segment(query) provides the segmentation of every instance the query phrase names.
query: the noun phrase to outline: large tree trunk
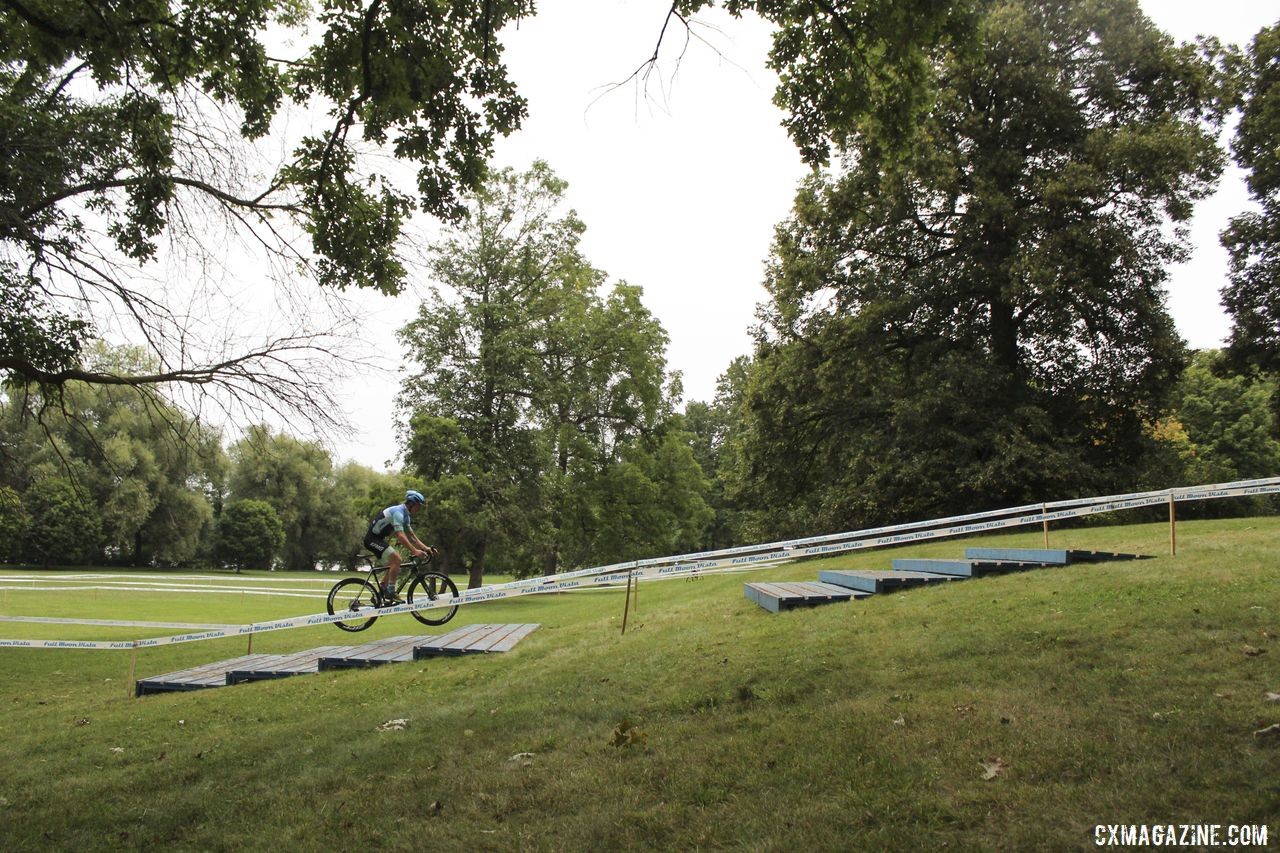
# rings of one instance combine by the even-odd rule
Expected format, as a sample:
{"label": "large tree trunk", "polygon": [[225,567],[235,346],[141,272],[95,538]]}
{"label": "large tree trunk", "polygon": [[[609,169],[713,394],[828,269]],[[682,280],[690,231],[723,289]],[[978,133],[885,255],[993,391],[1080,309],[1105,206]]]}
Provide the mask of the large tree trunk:
{"label": "large tree trunk", "polygon": [[474,589],[483,585],[484,558],[487,545],[487,538],[481,540],[477,548],[475,558],[469,570],[468,589]]}

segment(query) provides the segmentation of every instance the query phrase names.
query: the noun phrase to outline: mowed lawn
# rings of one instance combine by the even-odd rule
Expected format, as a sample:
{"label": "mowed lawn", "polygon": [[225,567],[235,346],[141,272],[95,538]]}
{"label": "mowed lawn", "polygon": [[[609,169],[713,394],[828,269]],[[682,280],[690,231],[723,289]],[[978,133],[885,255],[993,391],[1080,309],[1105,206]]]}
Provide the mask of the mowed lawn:
{"label": "mowed lawn", "polygon": [[[814,579],[821,567],[886,568],[894,556],[959,557],[966,545],[1042,547],[1040,532],[919,544],[737,574],[645,583],[624,636],[622,591],[552,594],[464,607],[449,625],[430,630],[406,616],[384,618],[361,635],[322,626],[255,635],[253,652],[284,652],[487,622],[536,622],[542,626],[509,653],[425,661],[134,699],[128,690],[130,663],[141,678],[245,654],[245,637],[127,652],[1,649],[0,849],[328,850],[338,848],[477,850],[754,849],[1086,849],[1108,824],[1266,826],[1271,847],[1280,843],[1280,737],[1258,734],[1280,721],[1280,613],[1280,518],[1179,522],[1177,557],[1170,557],[1167,524],[1052,531],[1051,546],[1148,553],[1156,559],[1041,569],[772,615],[743,598],[744,581]],[[168,574],[89,572],[0,571],[0,615],[193,624],[242,624],[322,611],[331,576]],[[179,633],[167,628],[0,621],[0,638],[123,639]]]}

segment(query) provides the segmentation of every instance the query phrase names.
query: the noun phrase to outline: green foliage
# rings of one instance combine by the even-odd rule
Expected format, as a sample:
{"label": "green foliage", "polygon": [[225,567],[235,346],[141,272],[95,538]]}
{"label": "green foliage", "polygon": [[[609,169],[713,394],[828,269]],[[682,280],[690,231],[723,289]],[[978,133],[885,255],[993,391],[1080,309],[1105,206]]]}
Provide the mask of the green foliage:
{"label": "green foliage", "polygon": [[[222,475],[223,455],[218,436],[183,414],[153,390],[72,383],[58,390],[10,385],[0,409],[0,481],[27,496],[33,483],[52,477],[64,477],[92,501],[102,529],[97,552],[84,558],[142,565],[188,563],[204,553],[213,514],[211,501]],[[108,348],[97,342],[85,351],[85,363],[101,370],[137,371],[150,369],[150,363],[137,347]]]}
{"label": "green foliage", "polygon": [[31,519],[23,504],[21,494],[7,486],[0,486],[0,561],[8,562],[19,558],[31,524]]}
{"label": "green foliage", "polygon": [[[452,220],[462,214],[460,195],[480,185],[495,137],[515,131],[525,115],[525,102],[508,78],[498,34],[508,23],[534,11],[530,0],[353,2],[342,0],[159,0],[142,4],[8,3],[0,11],[0,221],[0,376],[60,386],[71,380],[151,384],[171,379],[278,402],[312,418],[326,418],[325,405],[312,402],[319,386],[260,353],[220,354],[191,372],[94,376],[81,369],[81,357],[98,324],[117,321],[147,343],[167,367],[200,361],[191,318],[168,310],[168,295],[151,289],[141,269],[158,258],[168,238],[179,252],[201,253],[204,222],[224,222],[230,235],[264,251],[295,279],[329,288],[360,287],[398,293],[406,278],[397,243],[406,219],[417,211]],[[293,149],[275,163],[264,159],[254,144],[274,133]],[[407,165],[408,180],[392,179],[375,158],[390,155]],[[305,338],[269,345],[295,357]]]}
{"label": "green foliage", "polygon": [[[826,164],[832,155],[871,137],[884,153],[901,150],[917,135],[920,120],[927,114],[936,70],[933,60],[937,53],[964,48],[972,34],[974,1],[966,0],[844,0],[838,3],[801,0],[724,0],[719,4],[735,16],[752,11],[776,26],[769,64],[780,76],[774,102],[787,113],[784,123],[805,160],[815,166]],[[684,0],[675,7],[685,14],[716,4],[715,0]]]}
{"label": "green foliage", "polygon": [[[1228,373],[1229,357],[1219,350],[1198,351],[1178,383],[1170,413],[1150,430],[1157,444],[1143,487],[1162,488],[1181,483],[1212,483],[1275,476],[1280,470],[1280,431],[1273,406],[1276,395],[1276,381],[1253,376]],[[1244,502],[1214,502],[1188,507],[1191,515],[1262,514],[1280,507],[1274,498],[1251,498]]]}
{"label": "green foliage", "polygon": [[752,366],[751,358],[739,355],[719,378],[715,397],[711,403],[692,401],[685,408],[684,421],[694,458],[710,482],[707,503],[715,515],[708,527],[703,550],[713,550],[746,543],[744,528],[745,513],[736,507],[728,495],[737,460],[736,452],[741,442],[745,415],[741,410]]}
{"label": "green foliage", "polygon": [[333,524],[334,508],[331,504],[332,476],[332,461],[328,452],[317,443],[302,441],[259,424],[251,428],[229,449],[233,465],[229,483],[229,493],[234,501],[257,500],[267,503],[277,512],[285,533],[281,562],[285,570],[312,570],[323,560],[351,549],[351,541],[343,538],[343,530],[351,530],[349,525]]}
{"label": "green foliage", "polygon": [[354,569],[359,562],[358,558],[366,555],[362,543],[368,522],[377,511],[402,501],[407,487],[401,478],[393,474],[379,473],[356,463],[349,462],[334,470],[332,478],[332,486],[328,493],[328,523],[332,529],[326,540],[334,550],[323,557],[341,559],[345,568]]}
{"label": "green foliage", "polygon": [[1184,256],[1184,227],[1195,201],[1209,194],[1223,159],[1214,142],[1225,104],[1225,85],[1216,71],[1214,47],[1176,46],[1145,19],[1133,0],[1108,0],[1090,4],[979,3],[963,50],[931,49],[931,98],[907,149],[871,121],[847,139],[840,166],[805,181],[790,219],[778,228],[767,284],[771,296],[747,402],[736,495],[756,502],[764,530],[855,526],[1014,503],[1037,495],[1122,490],[1133,483],[1145,449],[1144,428],[1157,417],[1182,366],[1182,346],[1162,300],[1167,264]]}
{"label": "green foliage", "polygon": [[1230,281],[1223,291],[1223,303],[1234,322],[1227,352],[1237,368],[1252,367],[1280,374],[1280,154],[1274,142],[1280,135],[1280,24],[1259,31],[1239,68],[1240,84],[1245,97],[1232,149],[1236,161],[1247,173],[1247,181],[1251,196],[1261,209],[1235,216],[1221,238],[1230,255]]}
{"label": "green foliage", "polygon": [[29,518],[21,554],[27,560],[44,565],[81,565],[93,563],[101,552],[103,541],[103,521],[98,507],[90,496],[67,479],[60,477],[49,477],[32,481],[23,496],[23,506]]}
{"label": "green foliage", "polygon": [[216,555],[219,560],[238,569],[271,568],[285,541],[285,529],[272,505],[264,501],[252,499],[246,499],[232,502],[226,506],[219,521]]}
{"label": "green foliage", "polygon": [[633,534],[611,533],[627,540],[603,544],[595,534],[604,528],[599,504],[582,496],[610,494],[615,507],[687,500],[684,495],[655,493],[654,482],[676,476],[670,469],[658,475],[652,466],[694,465],[692,456],[655,461],[647,455],[662,442],[641,448],[670,415],[677,389],[667,383],[664,356],[666,333],[643,305],[639,288],[621,283],[605,290],[605,274],[589,266],[577,248],[584,227],[572,212],[560,215],[565,185],[540,161],[524,174],[505,169],[471,198],[467,228],[451,231],[433,247],[431,270],[444,290],[435,292],[400,334],[419,371],[405,380],[401,400],[407,414],[406,459],[414,472],[426,478],[427,522],[446,549],[446,560],[472,567],[474,580],[487,564],[522,574],[595,560],[600,553],[614,554],[668,541],[674,528],[643,522]]}
{"label": "green foliage", "polygon": [[1218,375],[1222,362],[1221,352],[1205,351],[1198,354],[1181,379],[1175,413],[1196,449],[1197,464],[1203,466],[1195,482],[1216,482],[1273,476],[1280,471],[1280,430],[1271,403],[1276,391],[1276,382],[1236,375]]}

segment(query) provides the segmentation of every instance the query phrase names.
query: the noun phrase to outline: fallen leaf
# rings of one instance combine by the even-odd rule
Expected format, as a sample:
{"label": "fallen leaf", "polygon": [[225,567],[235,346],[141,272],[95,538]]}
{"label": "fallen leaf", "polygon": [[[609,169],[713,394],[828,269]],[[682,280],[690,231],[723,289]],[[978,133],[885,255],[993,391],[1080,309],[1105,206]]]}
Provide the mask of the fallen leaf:
{"label": "fallen leaf", "polygon": [[638,728],[631,725],[628,720],[622,720],[613,730],[610,742],[613,747],[629,747],[635,745],[644,745],[647,740],[647,734]]}
{"label": "fallen leaf", "polygon": [[376,728],[379,731],[393,731],[406,729],[409,721],[406,719],[393,719],[385,722]]}
{"label": "fallen leaf", "polygon": [[955,712],[963,716],[975,711],[975,706],[972,704],[962,704],[954,707]]}
{"label": "fallen leaf", "polygon": [[996,758],[988,762],[980,762],[980,765],[984,770],[982,778],[985,780],[991,780],[1008,768],[1001,758]]}
{"label": "fallen leaf", "polygon": [[1265,697],[1266,701],[1273,702],[1280,702],[1280,692],[1266,692]]}
{"label": "fallen leaf", "polygon": [[893,725],[904,726],[906,725],[905,717],[900,716],[892,721]]}
{"label": "fallen leaf", "polygon": [[1254,737],[1263,740],[1267,740],[1275,738],[1280,738],[1280,724],[1274,724],[1265,728],[1253,732]]}
{"label": "fallen leaf", "polygon": [[1245,645],[1243,649],[1245,656],[1256,657],[1266,653],[1266,650],[1251,646]]}
{"label": "fallen leaf", "polygon": [[111,752],[119,754],[123,753],[125,750],[120,747],[111,747],[110,750]]}
{"label": "fallen leaf", "polygon": [[530,752],[522,752],[514,755],[508,759],[508,763],[516,763],[522,766],[531,766],[533,763],[532,759],[534,758],[535,754]]}
{"label": "fallen leaf", "polygon": [[80,718],[75,721],[75,725],[80,726],[85,726],[90,724],[90,718]]}
{"label": "fallen leaf", "polygon": [[443,809],[443,805],[440,800],[436,800],[431,803],[428,807],[429,812],[432,814],[439,814]]}

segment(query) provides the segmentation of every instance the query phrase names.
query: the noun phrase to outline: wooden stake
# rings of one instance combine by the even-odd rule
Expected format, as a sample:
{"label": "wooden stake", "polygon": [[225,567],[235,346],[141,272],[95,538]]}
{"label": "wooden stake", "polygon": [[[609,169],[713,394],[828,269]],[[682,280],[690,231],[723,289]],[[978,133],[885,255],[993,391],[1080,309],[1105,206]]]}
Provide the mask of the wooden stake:
{"label": "wooden stake", "polygon": [[624,606],[624,616],[621,633],[625,634],[627,623],[631,597],[632,577],[632,573],[629,569]]}
{"label": "wooden stake", "polygon": [[126,682],[127,698],[133,698],[135,694],[135,680],[137,653],[137,646],[135,643],[131,648],[130,660]]}
{"label": "wooden stake", "polygon": [[1175,502],[1172,493],[1169,496],[1169,513],[1170,535],[1170,544],[1171,556],[1176,556],[1176,525]]}
{"label": "wooden stake", "polygon": [[[1045,518],[1043,521],[1044,545],[1046,550],[1049,549],[1049,521]],[[1042,514],[1047,514],[1047,505],[1042,504]]]}
{"label": "wooden stake", "polygon": [[248,634],[248,645],[247,649],[246,654],[252,654],[253,633]]}

